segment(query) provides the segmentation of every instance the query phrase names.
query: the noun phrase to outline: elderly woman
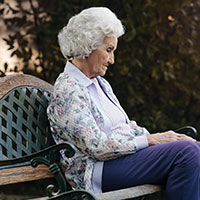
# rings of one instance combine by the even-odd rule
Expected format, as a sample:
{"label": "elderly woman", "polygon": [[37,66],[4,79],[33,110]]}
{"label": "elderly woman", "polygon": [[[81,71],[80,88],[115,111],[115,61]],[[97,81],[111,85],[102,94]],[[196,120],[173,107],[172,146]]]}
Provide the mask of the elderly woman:
{"label": "elderly woman", "polygon": [[56,81],[52,95],[50,104],[47,111],[54,138],[57,143],[65,142],[69,142],[74,145],[76,152],[75,157],[68,159],[64,157],[67,172],[66,177],[73,187],[80,189],[85,189],[91,192],[98,193],[120,189],[143,184],[160,184],[165,185],[166,191],[166,199],[171,200],[186,200],[190,199],[195,200],[200,199],[200,144],[188,136],[170,131],[150,135],[146,129],[137,125],[135,121],[130,121],[124,110],[120,105],[109,84],[102,76],[104,76],[109,66],[114,63],[114,52],[117,47],[118,38],[124,34],[124,29],[120,21],[113,12],[107,8],[99,7],[95,7],[84,10],[70,19],[68,23],[61,31],[58,36],[60,47],[63,54],[67,61],[65,68]]}

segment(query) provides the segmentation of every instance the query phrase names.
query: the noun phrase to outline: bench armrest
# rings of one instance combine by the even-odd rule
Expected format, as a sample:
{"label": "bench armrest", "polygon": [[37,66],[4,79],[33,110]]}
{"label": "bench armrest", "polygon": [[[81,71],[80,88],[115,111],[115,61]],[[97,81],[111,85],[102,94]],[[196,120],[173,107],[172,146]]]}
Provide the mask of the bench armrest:
{"label": "bench armrest", "polygon": [[19,166],[31,165],[32,167],[36,167],[40,164],[43,164],[47,166],[52,174],[53,174],[57,181],[58,190],[55,193],[55,188],[56,188],[53,184],[48,186],[47,189],[48,196],[53,196],[71,189],[71,187],[66,180],[64,175],[60,167],[56,162],[57,162],[61,155],[59,150],[64,150],[65,156],[69,158],[75,155],[75,151],[71,144],[65,143],[60,143],[62,144],[53,145],[46,148],[37,152],[33,153],[30,155],[23,156],[19,158],[8,159],[4,160],[0,160],[0,168],[3,169]]}
{"label": "bench armrest", "polygon": [[197,128],[195,128],[191,126],[186,126],[175,130],[175,132],[182,134],[188,135],[189,136],[195,139],[197,139],[198,133],[196,129]]}
{"label": "bench armrest", "polygon": [[71,157],[75,154],[75,151],[71,144],[67,143],[60,143],[62,144],[53,145],[46,148],[37,152],[33,153],[30,155],[23,156],[19,158],[14,158],[10,159],[0,160],[0,167],[5,166],[6,169],[9,166],[15,165],[21,163],[29,162],[33,159],[39,157],[48,157],[50,164],[54,163],[57,159],[58,161],[58,153],[60,150],[64,150],[65,152],[66,157],[70,158]]}

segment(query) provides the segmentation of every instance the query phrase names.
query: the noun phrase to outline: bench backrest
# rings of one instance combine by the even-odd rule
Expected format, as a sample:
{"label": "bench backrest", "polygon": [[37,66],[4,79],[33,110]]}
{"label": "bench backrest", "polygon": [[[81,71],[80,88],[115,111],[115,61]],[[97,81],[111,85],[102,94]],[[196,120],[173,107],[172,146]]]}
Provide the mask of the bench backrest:
{"label": "bench backrest", "polygon": [[[40,150],[53,143],[50,132],[49,127],[46,111],[50,96],[51,85],[45,82],[40,83],[41,80],[31,76],[25,75],[16,75],[14,76],[9,76],[1,79],[0,86],[1,89],[0,94],[2,94],[0,101],[0,159],[13,158],[17,158],[22,156],[31,154]],[[9,84],[9,80],[16,80],[16,82],[13,86],[13,82]],[[47,88],[42,86],[46,84]],[[4,87],[6,84],[6,89]]]}
{"label": "bench backrest", "polygon": [[32,86],[20,86],[13,89],[2,98],[0,100],[0,159],[15,158],[30,154],[38,151],[48,146],[51,139],[48,121],[46,113],[46,109],[48,104],[50,95],[48,92],[36,87]]}
{"label": "bench backrest", "polygon": [[[4,77],[0,79],[0,172],[0,186],[7,186],[16,183],[50,178],[54,177],[54,183],[56,181],[60,192],[64,192],[71,188],[66,181],[58,162],[60,159],[60,150],[64,151],[69,158],[75,153],[70,144],[60,144],[56,145],[52,138],[47,116],[46,111],[50,97],[50,94],[53,88],[52,85],[36,77],[24,74],[20,75],[18,74]],[[55,192],[52,186],[48,189],[49,196],[54,194]]]}

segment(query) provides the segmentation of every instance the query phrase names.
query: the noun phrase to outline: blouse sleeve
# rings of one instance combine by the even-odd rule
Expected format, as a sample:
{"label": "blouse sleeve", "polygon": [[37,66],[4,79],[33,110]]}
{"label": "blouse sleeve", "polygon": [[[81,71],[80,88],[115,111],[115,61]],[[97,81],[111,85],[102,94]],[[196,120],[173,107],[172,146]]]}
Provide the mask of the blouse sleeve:
{"label": "blouse sleeve", "polygon": [[[100,160],[106,160],[113,159],[126,154],[130,154],[135,152],[136,150],[135,134],[132,133],[139,128],[136,124],[130,126],[132,130],[125,133],[122,133],[119,129],[113,130],[110,136],[108,137],[105,132],[102,131],[97,124],[92,113],[94,106],[91,101],[89,94],[82,88],[79,85],[72,82],[72,83],[64,85],[60,83],[60,84],[55,85],[53,94],[52,94],[50,106],[48,108],[48,115],[53,132],[62,139],[67,141],[71,143],[77,147],[81,152],[95,159]],[[143,134],[146,134],[145,130]]]}

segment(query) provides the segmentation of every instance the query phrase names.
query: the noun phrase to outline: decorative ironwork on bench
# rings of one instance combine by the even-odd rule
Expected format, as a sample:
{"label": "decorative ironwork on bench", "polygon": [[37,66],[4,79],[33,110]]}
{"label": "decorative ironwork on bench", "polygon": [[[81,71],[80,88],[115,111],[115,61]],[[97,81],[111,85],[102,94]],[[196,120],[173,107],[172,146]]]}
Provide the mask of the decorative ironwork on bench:
{"label": "decorative ironwork on bench", "polygon": [[49,137],[50,133],[47,116],[46,115],[46,109],[49,99],[49,93],[33,87],[19,87],[14,89],[4,96],[0,101],[0,145],[0,159],[15,158],[31,154],[47,147],[51,142]]}
{"label": "decorative ironwork on bench", "polygon": [[31,86],[20,86],[11,90],[4,96],[0,100],[0,168],[4,168],[3,169],[12,167],[28,165],[35,167],[39,164],[44,164],[48,166],[50,170],[54,175],[57,181],[59,190],[55,193],[54,191],[49,192],[49,197],[60,192],[65,192],[70,186],[66,181],[61,171],[56,162],[60,157],[59,150],[65,150],[66,157],[72,157],[75,152],[70,144],[63,144],[55,145],[54,141],[53,141],[49,127],[48,119],[46,114],[46,110],[49,100],[50,96],[49,92],[43,90],[37,87]]}

